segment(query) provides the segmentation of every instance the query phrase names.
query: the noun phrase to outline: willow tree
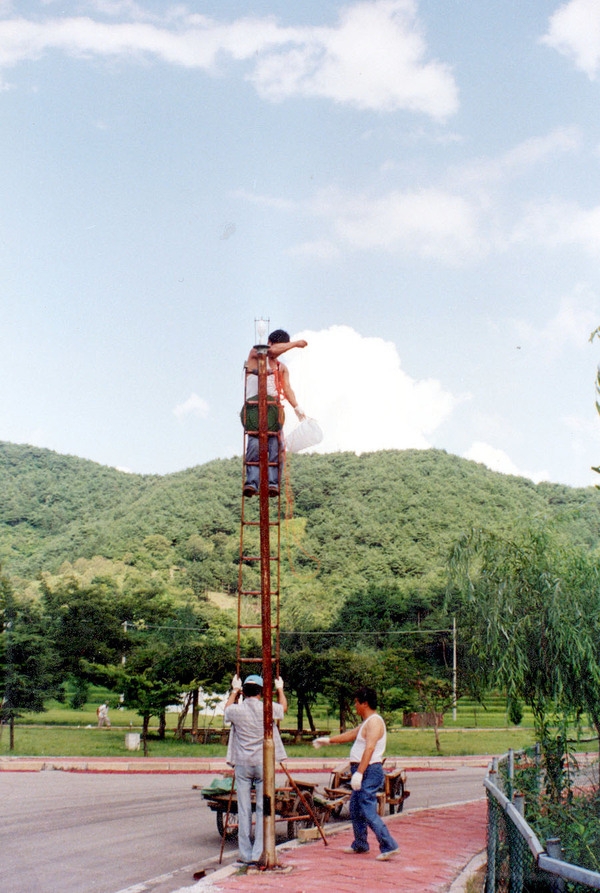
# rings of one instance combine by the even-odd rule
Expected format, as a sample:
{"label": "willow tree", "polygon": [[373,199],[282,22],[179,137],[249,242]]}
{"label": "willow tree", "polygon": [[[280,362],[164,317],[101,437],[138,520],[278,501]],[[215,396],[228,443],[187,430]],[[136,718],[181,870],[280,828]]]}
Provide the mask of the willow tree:
{"label": "willow tree", "polygon": [[558,715],[564,718],[588,714],[600,741],[600,575],[595,554],[585,550],[563,545],[547,529],[537,530],[529,529],[510,538],[479,530],[463,536],[453,549],[450,564],[452,591],[468,661],[483,688],[505,690],[509,699],[520,699],[532,709],[537,734],[544,739],[549,717]]}

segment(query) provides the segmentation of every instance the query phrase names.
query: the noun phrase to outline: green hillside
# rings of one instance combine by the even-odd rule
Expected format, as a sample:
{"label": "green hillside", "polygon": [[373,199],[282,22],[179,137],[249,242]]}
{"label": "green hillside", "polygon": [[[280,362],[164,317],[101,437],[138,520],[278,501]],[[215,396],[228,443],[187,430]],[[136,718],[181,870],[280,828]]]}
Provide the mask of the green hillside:
{"label": "green hillside", "polygon": [[[600,540],[600,492],[594,488],[576,489],[497,474],[480,465],[437,450],[407,450],[365,454],[293,455],[287,470],[292,517],[283,527],[282,599],[290,621],[299,629],[328,623],[349,597],[374,586],[392,589],[409,614],[427,612],[443,594],[447,551],[460,534],[475,526],[508,532],[527,523],[552,521],[564,540],[594,548]],[[32,581],[42,572],[54,574],[101,555],[104,570],[129,568],[168,580],[171,587],[199,595],[210,590],[234,592],[236,587],[241,491],[241,459],[218,460],[168,476],[135,476],[91,462],[33,447],[0,443],[0,558],[4,571],[17,581]]]}

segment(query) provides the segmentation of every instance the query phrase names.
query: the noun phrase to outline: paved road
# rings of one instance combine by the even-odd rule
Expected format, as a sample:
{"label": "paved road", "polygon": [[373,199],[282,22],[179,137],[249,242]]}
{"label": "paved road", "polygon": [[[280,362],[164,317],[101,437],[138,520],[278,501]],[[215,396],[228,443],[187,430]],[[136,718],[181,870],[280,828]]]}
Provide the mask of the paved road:
{"label": "paved road", "polygon": [[[208,784],[213,775],[126,775],[71,773],[55,771],[29,773],[4,772],[0,776],[2,815],[0,822],[0,890],[4,893],[153,893],[166,893],[194,883],[192,874],[202,868],[214,868],[219,855],[220,841],[214,816],[192,784]],[[484,769],[468,767],[447,771],[409,771],[407,788],[411,791],[406,810],[482,797]],[[329,774],[298,772],[294,776],[327,784]],[[224,862],[236,857],[235,844],[227,844]]]}

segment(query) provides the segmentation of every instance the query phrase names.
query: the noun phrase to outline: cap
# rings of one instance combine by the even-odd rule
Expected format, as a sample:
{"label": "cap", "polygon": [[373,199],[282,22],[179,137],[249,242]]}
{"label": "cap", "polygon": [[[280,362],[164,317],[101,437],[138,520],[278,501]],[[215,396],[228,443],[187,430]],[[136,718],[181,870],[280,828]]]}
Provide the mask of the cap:
{"label": "cap", "polygon": [[251,683],[260,686],[261,688],[264,687],[263,681],[262,677],[258,675],[252,674],[245,679],[244,684]]}

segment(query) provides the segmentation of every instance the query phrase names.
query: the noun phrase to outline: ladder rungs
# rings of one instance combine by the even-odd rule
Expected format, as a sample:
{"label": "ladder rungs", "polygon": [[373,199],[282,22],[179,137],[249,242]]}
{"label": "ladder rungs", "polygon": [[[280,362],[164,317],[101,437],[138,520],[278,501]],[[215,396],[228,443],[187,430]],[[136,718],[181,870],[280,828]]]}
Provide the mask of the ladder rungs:
{"label": "ladder rungs", "polygon": [[[240,657],[241,641],[249,641],[258,637],[263,626],[261,619],[261,600],[263,596],[262,586],[270,589],[272,642],[267,649],[268,659],[274,667],[278,669],[279,656],[280,626],[279,612],[281,559],[280,550],[280,535],[283,488],[276,499],[269,497],[270,517],[261,521],[258,516],[265,496],[266,480],[262,479],[259,493],[253,501],[257,506],[246,507],[247,501],[242,492],[240,546],[238,556],[238,581],[237,598],[238,606],[237,627],[238,665],[248,667],[247,672],[261,672],[263,657]],[[244,435],[244,458],[242,484],[243,489],[251,469],[254,476],[267,463],[269,468],[269,477],[273,476],[271,469],[280,469],[285,449],[282,431],[271,431],[245,430]],[[278,457],[273,461],[268,461],[268,455],[249,461],[245,459],[249,442],[247,437],[253,437],[259,441],[259,451],[265,449],[268,441],[270,451],[277,446]],[[275,527],[277,531],[272,535],[268,556],[257,556],[258,535],[245,528],[259,528],[262,549],[262,534]],[[258,407],[260,400],[256,396],[245,402]],[[244,585],[259,585],[261,589],[242,589]],[[261,572],[261,583],[256,578],[261,562],[264,562]],[[280,489],[284,482],[280,478]]]}
{"label": "ladder rungs", "polygon": [[[246,433],[247,435],[254,436],[258,437],[260,433],[258,430],[254,431],[247,430]],[[267,435],[271,437],[279,435],[279,431],[267,431]]]}
{"label": "ladder rungs", "polygon": [[[259,460],[245,460],[245,465],[248,466],[256,467],[260,465]],[[279,461],[277,460],[271,461],[270,459],[267,463],[269,467],[275,467],[279,465]]]}
{"label": "ladder rungs", "polygon": [[[261,590],[240,590],[238,594],[241,596],[255,596],[257,597],[262,595]],[[270,592],[271,596],[275,596],[279,595],[279,590],[274,589]]]}
{"label": "ladder rungs", "polygon": [[[260,526],[260,521],[249,521],[243,520],[242,523],[245,526]],[[279,522],[280,521],[276,520],[275,521],[271,521],[269,522],[269,526],[276,527],[274,526],[279,526]]]}
{"label": "ladder rungs", "polygon": [[[252,658],[246,658],[240,657],[240,664],[262,664],[262,657]],[[276,657],[272,655],[271,660],[274,664],[276,661]]]}

